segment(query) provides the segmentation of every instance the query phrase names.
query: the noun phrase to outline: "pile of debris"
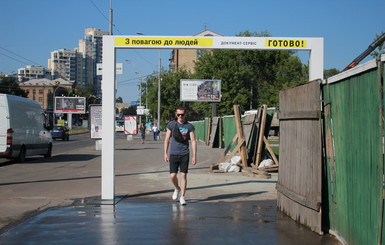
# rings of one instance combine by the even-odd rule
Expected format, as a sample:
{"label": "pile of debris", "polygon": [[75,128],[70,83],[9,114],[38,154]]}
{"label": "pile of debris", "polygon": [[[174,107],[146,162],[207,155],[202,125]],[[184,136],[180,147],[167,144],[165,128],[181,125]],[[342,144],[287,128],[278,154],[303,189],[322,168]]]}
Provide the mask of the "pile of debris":
{"label": "pile of debris", "polygon": [[[242,172],[243,175],[262,178],[269,178],[272,176],[268,173],[278,171],[279,162],[267,139],[270,124],[266,126],[267,110],[267,105],[263,105],[256,114],[247,115],[242,125],[241,117],[239,107],[238,105],[234,105],[234,112],[237,132],[232,141],[228,144],[223,153],[217,162],[213,163],[210,169],[213,172]],[[235,148],[230,152],[234,145],[236,144]],[[266,159],[262,159],[264,155]]]}

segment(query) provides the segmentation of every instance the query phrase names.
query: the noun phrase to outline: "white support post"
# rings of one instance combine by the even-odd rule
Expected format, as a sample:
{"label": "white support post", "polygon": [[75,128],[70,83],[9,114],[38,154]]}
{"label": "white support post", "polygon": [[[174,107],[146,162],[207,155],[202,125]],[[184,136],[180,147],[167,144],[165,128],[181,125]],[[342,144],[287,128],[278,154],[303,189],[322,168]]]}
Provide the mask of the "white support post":
{"label": "white support post", "polygon": [[[115,100],[116,86],[115,82],[116,68],[116,49],[134,49],[141,48],[164,49],[175,49],[179,48],[194,49],[249,49],[296,50],[310,50],[309,65],[309,80],[323,79],[324,59],[324,42],[323,38],[293,38],[255,37],[176,37],[160,36],[152,37],[148,36],[144,37],[132,36],[103,36],[103,50],[102,91],[103,95],[102,100],[102,175],[101,181],[102,191],[102,202],[106,204],[114,204],[115,192],[115,158],[114,154],[115,148]],[[160,108],[158,103],[158,126],[160,122]],[[160,87],[160,79],[158,85]]]}
{"label": "white support post", "polygon": [[114,204],[115,192],[115,153],[114,155],[115,147],[115,95],[115,58],[116,54],[114,44],[114,36],[103,36],[103,59],[102,82],[102,166],[101,173],[102,177],[101,180],[102,190],[101,194],[102,202],[106,204]]}
{"label": "white support post", "polygon": [[309,64],[309,81],[314,81],[312,80],[321,79],[322,81],[324,74],[324,42],[323,38],[312,38],[312,45],[310,53]]}

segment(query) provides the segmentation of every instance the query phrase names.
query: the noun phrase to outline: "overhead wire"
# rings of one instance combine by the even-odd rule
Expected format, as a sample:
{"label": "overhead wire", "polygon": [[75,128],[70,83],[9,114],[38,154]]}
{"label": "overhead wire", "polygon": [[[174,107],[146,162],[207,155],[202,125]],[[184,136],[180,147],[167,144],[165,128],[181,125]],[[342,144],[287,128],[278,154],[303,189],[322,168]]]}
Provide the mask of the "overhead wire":
{"label": "overhead wire", "polygon": [[[106,17],[100,9],[93,1],[94,0],[89,0],[91,3],[103,17],[103,18],[109,22],[110,21],[108,17]],[[156,66],[155,64],[148,60],[144,57],[136,50],[133,51],[141,58],[148,63],[154,66]],[[121,35],[123,35],[118,29],[116,25],[113,22],[113,28]]]}
{"label": "overhead wire", "polygon": [[[0,47],[0,49],[7,51],[7,52],[12,54],[13,55],[18,57],[35,64],[41,66],[42,66],[42,65],[36,62],[22,56],[10,50],[3,47]],[[5,56],[14,60],[28,65],[29,64],[20,60],[5,54],[4,53],[0,53],[1,54],[4,56]]]}

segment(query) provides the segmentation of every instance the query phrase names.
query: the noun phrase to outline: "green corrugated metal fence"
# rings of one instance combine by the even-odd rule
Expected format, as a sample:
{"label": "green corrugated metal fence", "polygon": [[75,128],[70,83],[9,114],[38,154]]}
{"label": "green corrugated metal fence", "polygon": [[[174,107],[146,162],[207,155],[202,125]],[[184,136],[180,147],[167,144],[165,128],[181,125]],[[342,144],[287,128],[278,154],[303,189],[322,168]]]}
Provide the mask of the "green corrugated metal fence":
{"label": "green corrugated metal fence", "polygon": [[355,75],[343,79],[330,82],[323,86],[323,99],[325,103],[325,128],[327,184],[327,192],[328,206],[330,230],[349,244],[380,244],[382,230],[383,205],[383,165],[384,161],[382,152],[383,146],[383,99],[382,82],[379,78],[379,69],[371,67]]}
{"label": "green corrugated metal fence", "polygon": [[195,136],[197,141],[200,141],[205,142],[205,130],[206,132],[205,124],[205,120],[201,120],[203,121],[198,121],[190,122],[195,128]]}

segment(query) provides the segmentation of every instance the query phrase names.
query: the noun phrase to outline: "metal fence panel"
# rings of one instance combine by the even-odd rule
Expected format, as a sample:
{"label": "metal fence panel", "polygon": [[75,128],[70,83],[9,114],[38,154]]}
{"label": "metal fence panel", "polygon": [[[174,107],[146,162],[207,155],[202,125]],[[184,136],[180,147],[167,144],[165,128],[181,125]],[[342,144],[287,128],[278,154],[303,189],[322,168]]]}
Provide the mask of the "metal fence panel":
{"label": "metal fence panel", "polygon": [[382,210],[383,159],[382,146],[383,129],[382,122],[382,90],[377,69],[370,69],[328,85],[323,86],[324,99],[326,103],[325,110],[326,152],[326,161],[328,185],[329,212],[330,230],[349,244],[379,244],[381,238]]}

